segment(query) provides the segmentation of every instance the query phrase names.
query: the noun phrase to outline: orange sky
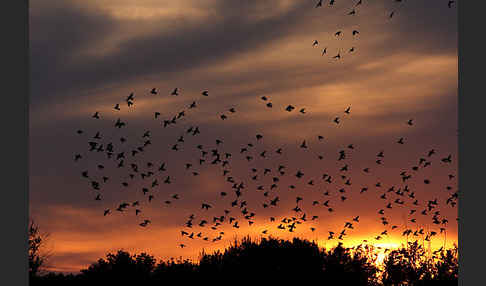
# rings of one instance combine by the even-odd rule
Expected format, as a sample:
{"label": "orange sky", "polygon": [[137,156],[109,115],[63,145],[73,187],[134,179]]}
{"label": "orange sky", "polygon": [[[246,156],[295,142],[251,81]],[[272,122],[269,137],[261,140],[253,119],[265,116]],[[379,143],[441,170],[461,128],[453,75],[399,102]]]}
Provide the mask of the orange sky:
{"label": "orange sky", "polygon": [[[144,251],[161,258],[180,257],[196,259],[202,249],[211,250],[228,246],[234,237],[248,234],[258,237],[265,228],[274,236],[289,238],[294,234],[279,230],[268,219],[303,215],[293,213],[296,195],[305,198],[299,204],[309,218],[316,214],[319,219],[298,225],[294,235],[318,241],[324,247],[337,241],[327,241],[328,231],[340,232],[345,222],[359,215],[360,220],[343,240],[351,246],[364,239],[371,241],[386,228],[390,234],[379,243],[403,243],[404,222],[414,200],[389,193],[386,201],[379,198],[389,187],[404,188],[400,173],[406,171],[414,176],[407,184],[422,204],[416,207],[417,226],[437,230],[431,219],[420,214],[428,200],[439,199],[440,218],[447,218],[447,245],[457,241],[457,210],[444,202],[457,188],[457,178],[449,180],[447,175],[457,173],[457,20],[455,11],[434,3],[405,3],[400,7],[382,3],[364,3],[355,16],[347,16],[354,1],[340,1],[333,7],[313,8],[314,2],[275,1],[272,5],[257,1],[147,1],[48,1],[31,4],[31,53],[32,59],[30,199],[31,216],[51,235],[48,247],[53,252],[49,266],[58,271],[78,271],[109,252],[123,249],[138,253]],[[152,130],[152,144],[137,160],[138,164],[167,162],[168,173],[157,175],[161,185],[154,192],[155,200],[149,204],[140,190],[153,180],[138,180],[125,189],[120,184],[128,174],[106,160],[106,155],[87,152],[87,142],[99,130],[107,143],[124,134],[132,147],[145,130]],[[197,164],[201,153],[195,146],[202,143],[210,154],[216,137],[224,142],[218,149],[233,154],[229,169],[237,182],[245,181],[244,199],[248,201],[248,210],[257,214],[251,227],[230,203],[235,197],[219,166]],[[200,220],[221,215],[224,209],[232,210],[229,216],[237,217],[241,226],[238,230],[225,223],[215,231],[197,226]],[[88,169],[99,178],[104,173],[110,177],[110,183],[103,187],[102,201],[94,201],[95,193],[79,173]],[[223,240],[214,243],[180,237],[189,214],[196,214],[192,231],[213,237],[224,230]],[[164,129],[152,116],[156,110],[165,119],[188,107],[193,100],[199,107],[187,111],[180,123]],[[123,215],[114,210],[119,203],[140,200],[142,212],[137,218],[132,207]],[[383,226],[377,211],[398,197],[406,204],[384,211],[391,224]],[[431,148],[436,150],[430,166],[417,172],[410,170]],[[276,175],[280,177],[278,188],[265,197],[255,189],[261,184],[268,190]],[[238,151],[250,141],[255,144],[251,152],[255,159],[249,163]],[[339,169],[348,163],[351,186],[344,186]],[[281,198],[278,207],[262,209],[262,203],[276,197]],[[120,117],[129,124],[124,130],[115,130],[111,124]],[[329,213],[324,206],[312,206],[313,200],[323,202],[328,199],[335,212]],[[169,150],[181,135],[186,136],[180,152]],[[135,106],[128,110],[124,100],[131,92],[135,92]],[[197,136],[184,135],[189,126],[200,126],[201,134]],[[199,173],[196,178],[183,168],[189,161]],[[323,173],[332,174],[334,182],[329,185],[320,179]],[[376,165],[376,154],[383,149],[385,154],[382,165]],[[182,198],[168,206],[163,203],[176,193]],[[444,233],[432,239],[432,245],[442,246]],[[146,229],[137,225],[145,217],[153,221]],[[259,181],[251,181],[251,168],[258,168]],[[280,164],[286,165],[285,176],[277,175],[276,168]],[[338,151],[345,149],[348,159],[338,162]],[[341,203],[339,191],[345,187],[348,199]],[[262,96],[268,97],[275,107],[266,108]],[[180,97],[169,96],[174,87],[180,87]],[[75,152],[85,156],[81,162],[73,163]],[[60,24],[68,27],[64,33],[53,33]],[[449,154],[453,154],[451,165],[440,162]],[[171,185],[161,183],[168,174],[174,179]],[[214,206],[208,211],[201,210],[202,201]],[[290,103],[298,108],[290,113],[283,110]],[[97,110],[103,115],[100,121],[90,117]],[[102,172],[95,170],[100,161],[108,167]],[[300,169],[306,176],[298,181],[294,175]],[[154,86],[161,92],[155,96],[147,95]],[[257,156],[265,149],[270,156],[266,160]],[[75,134],[76,129],[86,130],[85,138]],[[102,217],[105,208],[113,209],[112,215]],[[337,115],[342,119],[339,126],[331,122]],[[304,139],[308,145],[307,151],[298,147]],[[274,151],[281,146],[285,153],[279,157]],[[338,40],[333,34],[339,29],[344,36]],[[390,10],[398,11],[392,20],[387,17]],[[263,134],[263,141],[256,143],[256,133]],[[201,90],[210,90],[210,97],[201,96]],[[263,168],[272,168],[272,173],[263,176]],[[120,103],[121,111],[113,110],[114,103]],[[328,47],[328,55],[321,56],[323,47]],[[405,138],[405,145],[395,143],[401,137]],[[354,29],[361,31],[357,37],[350,34]],[[349,105],[352,111],[348,116],[343,113]],[[411,118],[415,119],[412,127],[405,123]],[[361,171],[366,167],[372,169],[369,175]],[[229,194],[224,199],[219,194],[222,190]],[[340,51],[341,60],[331,59]],[[362,187],[370,188],[363,194],[358,193]],[[218,116],[228,114],[228,119],[223,121]],[[318,133],[326,138],[318,143]],[[327,190],[332,194],[327,198],[322,194]],[[188,245],[183,250],[177,246],[181,243]],[[289,184],[297,185],[295,190],[289,190]],[[297,113],[304,106],[307,114]],[[315,186],[306,185],[313,178]],[[227,113],[232,106],[236,114]],[[353,143],[355,150],[345,148]],[[317,38],[319,46],[311,46]],[[324,160],[316,159],[322,153]]]}

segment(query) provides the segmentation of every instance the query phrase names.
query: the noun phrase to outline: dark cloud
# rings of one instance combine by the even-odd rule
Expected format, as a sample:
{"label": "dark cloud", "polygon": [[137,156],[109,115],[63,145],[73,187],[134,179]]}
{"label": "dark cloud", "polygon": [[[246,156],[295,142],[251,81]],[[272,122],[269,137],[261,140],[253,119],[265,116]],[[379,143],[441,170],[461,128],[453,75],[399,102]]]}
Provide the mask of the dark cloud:
{"label": "dark cloud", "polygon": [[[87,10],[68,4],[55,3],[55,9],[44,9],[40,12],[31,14],[32,37],[31,41],[33,102],[46,100],[50,96],[64,96],[80,89],[92,88],[117,82],[138,78],[153,74],[168,74],[204,64],[265,45],[274,40],[285,35],[290,29],[295,29],[298,22],[307,9],[307,5],[301,4],[282,14],[258,21],[252,21],[249,14],[241,11],[251,11],[254,7],[259,5],[259,1],[236,1],[237,8],[222,0],[216,7],[217,14],[222,16],[208,19],[204,23],[190,24],[183,24],[175,30],[161,30],[148,35],[137,36],[118,44],[116,50],[107,55],[70,59],[87,47],[96,47],[98,43],[115,31],[122,33],[117,27],[118,23],[107,14],[94,9]],[[154,20],[153,25],[163,25],[163,21]]]}
{"label": "dark cloud", "polygon": [[[247,51],[256,50],[269,45],[276,40],[317,30],[306,21],[313,11],[303,1],[289,10],[255,21],[256,11],[272,9],[271,5],[255,1],[219,1],[213,8],[217,17],[210,17],[201,23],[183,22],[171,29],[162,29],[167,25],[166,21],[158,19],[148,20],[155,28],[160,25],[161,29],[122,40],[111,53],[96,56],[92,54],[85,54],[81,52],[99,49],[101,44],[116,33],[123,33],[124,23],[98,8],[88,8],[67,2],[54,1],[44,8],[40,5],[32,7],[31,24],[32,102],[36,105],[51,98],[63,99],[94,88],[131,80],[142,79],[152,75],[157,75],[161,78],[169,78],[179,72],[206,65],[210,65]],[[455,14],[448,10],[450,15],[443,16],[444,9],[439,9],[435,3],[411,3],[402,6],[393,22],[385,18],[376,17],[371,21],[359,20],[363,26],[362,37],[366,39],[367,28],[377,27],[385,30],[390,30],[401,35],[402,42],[386,38],[384,42],[378,42],[366,48],[375,52],[368,57],[371,61],[384,57],[401,49],[406,49],[410,52],[424,52],[439,54],[456,52],[456,39]],[[321,13],[332,21],[351,22],[346,18],[334,14],[333,10],[328,9]],[[383,8],[376,4],[369,4],[362,17],[367,17]],[[264,70],[254,72],[256,77],[268,72]],[[325,21],[321,20],[315,24],[326,28]]]}

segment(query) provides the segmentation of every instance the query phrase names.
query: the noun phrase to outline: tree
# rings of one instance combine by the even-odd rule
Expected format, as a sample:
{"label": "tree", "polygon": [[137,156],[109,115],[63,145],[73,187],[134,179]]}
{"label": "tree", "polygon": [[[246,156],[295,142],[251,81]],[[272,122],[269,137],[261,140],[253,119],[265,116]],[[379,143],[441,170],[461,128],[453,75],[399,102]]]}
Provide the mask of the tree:
{"label": "tree", "polygon": [[29,223],[28,232],[29,237],[28,242],[28,248],[29,270],[29,276],[31,279],[37,277],[40,273],[45,265],[48,258],[49,258],[49,254],[43,250],[49,234],[45,233],[41,233],[39,226],[35,223],[33,219],[30,219]]}

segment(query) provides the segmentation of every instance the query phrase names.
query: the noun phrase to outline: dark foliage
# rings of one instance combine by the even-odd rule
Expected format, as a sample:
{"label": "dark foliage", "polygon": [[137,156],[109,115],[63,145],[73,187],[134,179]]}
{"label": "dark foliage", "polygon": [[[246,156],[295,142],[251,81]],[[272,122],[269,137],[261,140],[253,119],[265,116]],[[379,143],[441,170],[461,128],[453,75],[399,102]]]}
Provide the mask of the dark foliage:
{"label": "dark foliage", "polygon": [[31,280],[38,276],[41,272],[48,258],[49,254],[43,251],[48,234],[44,233],[41,233],[39,226],[35,223],[33,219],[30,219],[28,229],[28,252],[29,272],[29,276]]}
{"label": "dark foliage", "polygon": [[76,275],[67,275],[50,273],[32,280],[31,285],[170,285],[174,280],[183,285],[199,281],[212,282],[231,282],[251,281],[255,282],[310,279],[320,281],[324,285],[457,285],[457,248],[441,252],[427,259],[424,251],[416,244],[410,244],[408,248],[392,251],[385,260],[383,270],[375,265],[376,258],[371,247],[366,246],[349,249],[341,245],[329,250],[321,249],[313,242],[295,238],[291,241],[272,238],[264,238],[259,241],[253,241],[248,237],[234,243],[223,252],[217,251],[212,254],[202,253],[198,264],[183,259],[156,262],[153,256],[146,254],[133,255],[121,250],[114,254],[108,254],[105,259],[100,259]]}
{"label": "dark foliage", "polygon": [[383,278],[382,280],[384,285],[398,285],[402,284],[415,285],[458,285],[458,250],[456,245],[453,249],[442,251],[437,251],[431,256],[427,255],[426,250],[416,242],[408,243],[408,248],[404,248],[392,251],[386,258],[384,262],[385,267],[383,273]]}

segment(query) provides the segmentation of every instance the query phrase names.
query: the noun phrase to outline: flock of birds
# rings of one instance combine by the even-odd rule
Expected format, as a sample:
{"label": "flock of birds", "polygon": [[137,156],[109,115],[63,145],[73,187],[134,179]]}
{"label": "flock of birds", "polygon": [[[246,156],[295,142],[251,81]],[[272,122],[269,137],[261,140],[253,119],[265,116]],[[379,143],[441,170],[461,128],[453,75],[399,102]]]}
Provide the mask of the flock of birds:
{"label": "flock of birds", "polygon": [[[284,154],[283,149],[256,151],[265,136],[256,133],[254,140],[240,147],[236,154],[223,149],[224,141],[220,138],[214,138],[215,145],[211,148],[205,148],[200,143],[195,146],[200,152],[200,157],[194,162],[185,163],[184,168],[194,176],[200,175],[196,168],[206,164],[219,166],[228,185],[228,191],[219,192],[221,199],[229,197],[229,189],[235,193],[228,203],[228,208],[211,218],[203,217],[196,219],[195,214],[190,214],[184,224],[186,229],[181,230],[181,235],[190,239],[200,239],[215,242],[222,239],[225,233],[218,230],[226,223],[238,230],[245,220],[249,226],[255,225],[256,207],[250,210],[250,203],[243,197],[249,190],[249,180],[257,184],[255,191],[263,196],[260,206],[264,209],[278,207],[281,200],[277,190],[281,189],[280,183],[284,176],[292,176],[295,183],[289,185],[287,190],[296,190],[298,183],[302,182],[308,187],[318,190],[324,183],[327,190],[322,193],[322,200],[312,200],[312,207],[325,207],[329,213],[333,213],[352,193],[351,189],[352,181],[348,173],[352,167],[347,156],[356,150],[355,144],[350,144],[336,153],[336,161],[342,165],[333,173],[323,173],[321,179],[307,177],[304,169],[292,170],[278,159]],[[106,160],[114,161],[117,169],[121,169],[127,175],[121,176],[120,188],[130,188],[140,178],[146,186],[139,189],[148,204],[154,202],[156,190],[161,184],[171,185],[174,181],[174,176],[168,174],[168,162],[140,161],[149,146],[154,144],[151,130],[146,130],[140,137],[140,142],[132,146],[126,146],[127,138],[122,136],[115,142],[104,141],[105,136],[99,131],[89,138],[87,152],[102,152],[106,154]],[[430,216],[433,224],[438,225],[439,229],[425,232],[424,228],[405,228],[402,234],[406,236],[420,236],[425,234],[424,241],[429,241],[433,236],[444,232],[449,219],[442,217],[438,208],[439,202],[437,198],[425,201],[416,200],[416,194],[406,183],[422,170],[431,165],[436,152],[433,148],[417,158],[417,164],[399,174],[403,185],[382,186],[379,181],[373,186],[380,194],[377,199],[383,200],[383,207],[377,211],[380,221],[386,228],[374,238],[378,241],[400,226],[392,224],[386,214],[392,208],[409,206],[408,221],[413,224],[417,222],[417,215]],[[300,225],[306,222],[317,222],[319,215],[308,215],[302,204],[305,198],[301,196],[296,196],[292,215],[277,219],[274,215],[268,218],[269,222],[277,224],[276,229],[295,232]],[[248,167],[249,173],[248,179],[237,179],[232,173],[231,167],[238,159],[248,164],[258,159],[267,160],[274,159],[274,168],[266,167],[262,168]],[[101,191],[105,184],[116,179],[85,169],[81,174],[97,193],[94,199],[98,201],[102,199]],[[189,139],[201,133],[199,126],[190,126],[171,145],[168,152],[180,152],[182,147]],[[160,112],[154,112],[153,119],[159,119],[162,128],[174,125],[198,105],[194,100],[186,109],[166,119],[160,119]],[[345,222],[342,231],[329,231],[328,239],[342,240],[359,222],[359,215]],[[142,213],[141,202],[139,200],[132,202],[121,202],[114,210],[122,214],[130,209],[137,216]],[[452,186],[446,186],[447,191],[451,191],[450,196],[445,200],[445,204],[455,207],[458,196],[457,192],[452,193]],[[351,116],[351,106],[343,110],[343,116],[335,116],[331,123],[340,126],[342,118]],[[307,114],[305,108],[298,108],[290,104],[280,108],[284,112],[297,112]],[[385,151],[380,149],[373,164],[384,165]],[[190,231],[196,225],[202,228],[206,227],[217,233],[211,237],[202,231]],[[262,95],[261,100],[265,108],[271,109],[275,106],[268,97]],[[163,204],[170,205],[181,198],[181,194],[172,194]],[[237,112],[233,106],[225,113],[219,114],[220,120],[227,120],[229,115]],[[119,118],[113,123],[113,128],[122,129],[128,124]],[[452,163],[452,154],[448,155],[436,160],[445,165]],[[216,207],[212,202],[201,202],[201,209],[207,211]],[[128,107],[133,108],[135,98],[133,92],[125,100]],[[308,140],[304,140],[295,147],[306,150],[311,148]],[[107,168],[106,163],[98,163],[95,168],[101,173]],[[353,194],[357,196],[369,191],[369,187],[361,185],[359,193]],[[143,219],[140,223],[140,227],[146,227],[151,223],[151,219]],[[372,174],[372,165],[361,170],[365,174]],[[73,160],[78,161],[87,155],[76,153]],[[97,111],[91,116],[96,120],[101,119],[101,113]],[[325,141],[324,135],[316,135],[316,142]],[[405,139],[401,136],[395,143],[401,145],[405,144]],[[334,199],[330,187],[336,188],[338,196]],[[414,126],[414,119],[403,122],[410,127]],[[269,184],[260,183],[264,177],[270,178]],[[111,214],[113,209],[105,209],[104,216]],[[431,183],[429,179],[423,179],[424,186]],[[171,94],[175,96],[179,95],[177,87]],[[151,89],[150,94],[157,95],[157,89]],[[316,160],[324,160],[324,155],[318,155]],[[449,180],[455,179],[453,174],[447,174]],[[114,109],[120,111],[120,104],[115,104]],[[202,96],[209,96],[208,91],[202,91]],[[86,134],[83,130],[77,130],[78,135]],[[269,234],[269,229],[263,229],[262,234]],[[313,233],[317,228],[311,225],[310,229]],[[181,242],[180,247],[187,246]]]}
{"label": "flock of birds", "polygon": [[[330,57],[335,60],[339,60],[343,57],[343,53],[348,52],[346,53],[351,54],[355,52],[357,48],[354,45],[346,49],[338,48],[336,54]],[[358,0],[354,5],[349,12],[346,13],[347,16],[353,16],[357,15],[359,9],[363,4],[363,0]],[[400,10],[405,0],[391,0],[399,5],[388,14],[388,18],[392,19],[395,14]],[[354,40],[358,38],[360,33],[358,29],[354,28],[356,29],[352,29],[350,33],[353,39]],[[339,30],[334,33],[334,37],[338,39],[343,38],[345,31]],[[322,8],[325,3],[325,0],[318,0],[314,8]],[[328,46],[324,46],[321,52],[321,56],[324,56],[328,54]],[[448,0],[447,4],[448,8],[452,8],[455,3],[456,2],[452,0]],[[319,47],[319,42],[317,39],[312,42],[312,47]],[[334,0],[330,0],[328,6],[333,7],[336,1]]]}
{"label": "flock of birds", "polygon": [[[198,207],[201,214],[197,216],[193,213],[188,214],[180,231],[181,238],[191,240],[198,239],[215,242],[222,240],[225,234],[221,229],[228,225],[236,230],[245,224],[254,228],[258,225],[256,218],[275,225],[275,231],[295,232],[308,222],[312,225],[307,228],[313,232],[317,230],[318,208],[325,208],[330,215],[338,211],[351,196],[362,196],[371,191],[377,194],[375,199],[383,202],[383,206],[376,210],[377,217],[384,229],[373,238],[378,241],[390,235],[394,231],[400,231],[402,236],[420,238],[428,242],[435,236],[446,232],[448,219],[441,214],[440,207],[456,207],[458,194],[450,185],[446,186],[447,198],[443,201],[436,197],[419,201],[417,191],[413,190],[408,183],[419,175],[422,170],[436,163],[446,166],[452,164],[452,154],[445,154],[439,157],[433,148],[417,155],[416,164],[406,168],[398,174],[400,179],[395,185],[384,186],[378,181],[371,187],[364,185],[357,188],[349,173],[353,167],[349,155],[360,149],[351,143],[336,151],[335,158],[329,160],[340,166],[336,170],[324,172],[320,177],[309,176],[308,171],[285,163],[282,159],[287,150],[280,146],[274,150],[257,150],[263,146],[264,135],[259,133],[238,148],[227,146],[222,138],[214,138],[212,147],[198,143],[193,145],[201,155],[184,164],[184,169],[193,177],[199,176],[203,166],[219,167],[224,181],[228,184],[227,190],[219,190],[219,202],[202,201]],[[87,145],[85,151],[74,155],[75,162],[85,159],[89,154],[102,153],[104,159],[86,170],[81,170],[81,176],[95,192],[94,200],[99,201],[103,199],[103,191],[112,182],[117,188],[134,189],[144,199],[130,202],[122,201],[112,208],[104,209],[103,215],[131,213],[138,217],[143,215],[142,204],[155,204],[157,196],[164,196],[163,205],[170,206],[185,198],[180,193],[170,194],[158,192],[162,187],[170,188],[177,178],[169,170],[172,163],[156,161],[153,156],[144,156],[152,145],[162,146],[153,141],[154,130],[145,130],[134,139],[120,133],[129,125],[119,117],[111,124],[115,131],[97,131],[92,134],[84,130],[78,130],[77,135],[86,137]],[[282,188],[294,193],[299,189],[310,188],[316,191],[307,196],[295,195],[295,207],[285,211],[290,214],[282,217],[270,216],[266,218],[257,215],[258,209],[279,208],[287,195],[279,193]],[[162,129],[180,126],[179,122],[200,106],[198,101],[192,101],[182,110],[164,118],[160,112],[155,111],[152,116]],[[187,147],[203,130],[198,126],[185,126],[182,134],[171,143],[167,152],[185,152]],[[343,240],[360,223],[360,215],[349,217],[340,230],[328,230],[327,239]],[[259,100],[265,109],[276,109],[281,112],[308,114],[306,108],[287,104],[278,107],[266,96],[260,96]],[[362,174],[372,175],[377,168],[385,164],[385,150],[378,149],[373,162],[361,170]],[[297,143],[295,147],[302,150],[318,149],[317,145],[327,141],[322,134],[316,134],[314,138]],[[394,208],[401,208],[407,215],[405,225],[393,221],[388,214]],[[114,112],[121,112],[123,104],[129,109],[135,108],[135,94],[131,93],[122,103],[116,103],[113,108]],[[351,118],[351,106],[343,108],[343,113],[334,117],[330,123],[338,128],[342,121]],[[229,120],[237,111],[235,106],[217,115],[222,121]],[[247,165],[248,174],[234,174],[232,165]],[[257,204],[244,198],[252,191],[262,196]],[[418,225],[418,217],[430,219],[432,230]],[[140,218],[140,227],[147,227],[153,222],[148,218]],[[92,120],[102,120],[104,114],[97,110],[92,116]],[[146,96],[160,96],[158,89],[152,88]],[[408,143],[404,137],[398,137],[395,142],[399,146]],[[262,235],[269,235],[273,232],[268,226],[260,230]],[[111,167],[120,176],[114,177],[105,172]],[[168,96],[179,96],[181,91],[176,87]],[[412,129],[415,121],[410,119],[403,123]],[[448,170],[447,179],[451,181],[456,176]],[[199,95],[203,97],[209,97],[209,91],[205,90]],[[426,178],[423,182],[424,187],[431,184],[431,180]],[[327,161],[321,153],[314,159]],[[352,30],[352,36],[359,36],[359,30]],[[227,208],[218,209],[222,202],[226,202]],[[315,8],[322,7],[324,1],[320,0]],[[357,9],[353,8],[349,15],[356,15]],[[287,186],[283,187],[284,180],[292,181]],[[343,31],[337,31],[334,36],[340,37]],[[178,246],[185,247],[188,243],[183,241]],[[303,202],[309,202],[310,208],[304,207]],[[335,1],[331,0],[328,5],[333,5]],[[449,1],[449,8],[455,1]],[[334,58],[340,59],[339,52]],[[320,44],[316,40],[312,46]],[[314,197],[318,192],[320,199]],[[359,0],[356,7],[363,3]],[[322,54],[326,53],[325,47]]]}

